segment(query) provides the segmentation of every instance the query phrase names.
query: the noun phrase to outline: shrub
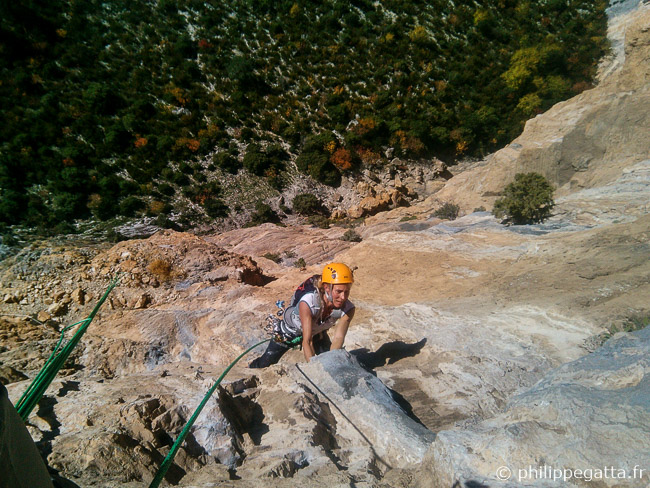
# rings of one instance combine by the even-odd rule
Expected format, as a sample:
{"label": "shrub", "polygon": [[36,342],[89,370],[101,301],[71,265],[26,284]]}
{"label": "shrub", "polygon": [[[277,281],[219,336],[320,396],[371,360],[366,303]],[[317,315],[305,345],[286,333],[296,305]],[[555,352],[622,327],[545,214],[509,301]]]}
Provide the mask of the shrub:
{"label": "shrub", "polygon": [[167,183],[163,183],[158,186],[158,191],[162,194],[168,197],[170,197],[174,195],[176,191],[172,186]]}
{"label": "shrub", "polygon": [[322,152],[309,152],[305,151],[297,158],[296,162],[297,166],[300,171],[308,174],[316,180],[327,185],[335,187],[340,185],[341,175],[334,165],[330,162],[327,154]]}
{"label": "shrub", "polygon": [[78,230],[69,222],[65,221],[61,221],[54,225],[53,230],[54,235],[76,234]]}
{"label": "shrub", "polygon": [[113,199],[108,197],[102,196],[98,194],[90,194],[88,201],[87,206],[95,217],[101,220],[107,220],[115,215],[116,211],[115,205],[113,205]]}
{"label": "shrub", "polygon": [[305,268],[306,268],[306,263],[304,259],[302,257],[295,261],[295,266],[302,269]]}
{"label": "shrub", "polygon": [[257,144],[249,144],[244,157],[244,167],[253,174],[258,176],[262,176],[265,170],[269,167],[269,163],[268,159]]}
{"label": "shrub", "polygon": [[263,257],[272,261],[276,263],[278,263],[281,261],[281,257],[279,254],[275,253],[268,252],[263,255]]}
{"label": "shrub", "polygon": [[545,177],[538,173],[519,173],[515,175],[515,180],[505,188],[503,196],[494,203],[493,214],[498,218],[506,217],[516,224],[521,224],[541,222],[550,216],[551,211],[555,204],[553,198],[554,189]]}
{"label": "shrub", "polygon": [[269,205],[262,202],[256,202],[256,211],[251,215],[251,219],[246,225],[246,227],[250,227],[262,224],[268,222],[278,223],[280,219],[276,212],[272,209]]}
{"label": "shrub", "polygon": [[176,184],[183,187],[189,185],[190,181],[189,177],[185,174],[181,172],[174,172],[171,181]]}
{"label": "shrub", "polygon": [[157,216],[166,211],[167,209],[167,212],[171,210],[165,203],[158,200],[152,200],[147,207],[146,214],[149,216]]}
{"label": "shrub", "polygon": [[11,246],[15,246],[19,243],[18,242],[17,238],[10,232],[6,232],[0,236],[1,242],[2,244],[11,247]]}
{"label": "shrub", "polygon": [[294,198],[292,203],[293,211],[301,215],[310,215],[317,214],[322,212],[322,204],[320,200],[314,194],[308,193],[302,193],[304,194],[299,194]]}
{"label": "shrub", "polygon": [[207,215],[212,218],[226,217],[228,214],[229,208],[220,198],[210,197],[205,200],[202,205]]}
{"label": "shrub", "polygon": [[193,170],[191,166],[185,162],[181,162],[179,166],[179,171],[187,175],[191,175],[193,172]]}
{"label": "shrub", "polygon": [[289,159],[289,154],[283,149],[281,145],[277,144],[272,144],[267,147],[265,152],[268,157],[270,161],[271,166],[280,169],[284,168],[284,162]]}
{"label": "shrub", "polygon": [[619,324],[612,324],[608,327],[606,332],[602,333],[600,336],[604,341],[610,338],[615,334],[619,332],[632,332],[643,329],[649,325],[650,325],[650,316],[638,315],[637,316],[629,317]]}
{"label": "shrub", "polygon": [[227,152],[221,152],[216,155],[214,159],[216,164],[225,171],[226,171],[232,174],[235,174],[241,166],[241,163],[237,159]]}
{"label": "shrub", "polygon": [[160,281],[166,281],[170,278],[172,268],[171,264],[167,261],[162,259],[156,259],[149,264],[147,268],[149,272],[153,275]]}
{"label": "shrub", "polygon": [[284,173],[279,172],[277,168],[272,167],[265,171],[264,176],[266,177],[267,181],[271,187],[281,192],[284,187],[287,181],[286,176]]}
{"label": "shrub", "polygon": [[308,217],[308,221],[310,224],[323,229],[328,229],[330,224],[330,220],[326,217],[322,215],[311,215]]}
{"label": "shrub", "polygon": [[335,150],[335,151],[330,158],[330,161],[341,171],[346,171],[352,169],[352,155],[349,150],[341,147]]}
{"label": "shrub", "polygon": [[278,145],[271,145],[264,151],[256,144],[250,144],[243,159],[243,164],[246,169],[257,176],[268,176],[271,174],[275,174],[284,169],[284,161],[288,158],[288,154]]}
{"label": "shrub", "polygon": [[447,202],[435,211],[433,215],[438,218],[450,220],[455,220],[458,216],[460,209],[458,205],[448,202]]}
{"label": "shrub", "polygon": [[122,200],[119,205],[119,213],[124,216],[131,217],[135,215],[139,211],[144,209],[146,205],[142,200],[137,197],[133,196],[129,196]]}
{"label": "shrub", "polygon": [[344,234],[341,239],[345,241],[354,242],[361,242],[362,240],[361,236],[353,229],[348,229]]}
{"label": "shrub", "polygon": [[316,180],[330,186],[339,186],[341,181],[341,174],[334,164],[330,160],[330,152],[326,149],[331,146],[336,147],[336,140],[334,135],[330,133],[323,133],[318,135],[307,138],[301,153],[296,160],[296,165],[301,172],[308,174]]}
{"label": "shrub", "polygon": [[182,230],[181,226],[180,226],[163,214],[159,214],[153,222],[153,224],[159,227],[167,229],[172,229],[178,231]]}

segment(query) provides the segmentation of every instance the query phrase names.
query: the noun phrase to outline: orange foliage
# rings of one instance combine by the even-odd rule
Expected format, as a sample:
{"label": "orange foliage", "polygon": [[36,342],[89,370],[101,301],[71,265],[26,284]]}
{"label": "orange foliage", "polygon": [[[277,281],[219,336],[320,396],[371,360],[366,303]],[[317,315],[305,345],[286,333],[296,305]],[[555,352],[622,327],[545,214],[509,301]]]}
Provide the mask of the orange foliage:
{"label": "orange foliage", "polygon": [[149,206],[149,212],[153,215],[159,215],[164,210],[165,206],[166,205],[162,202],[157,200],[154,200],[149,203],[148,208]]}
{"label": "orange foliage", "polygon": [[73,159],[68,157],[67,157],[62,160],[64,167],[70,167],[75,166],[75,163]]}
{"label": "orange foliage", "polygon": [[443,80],[436,80],[434,83],[434,85],[436,89],[436,91],[441,92],[442,92],[446,89],[447,85],[447,82]]}
{"label": "orange foliage", "polygon": [[188,148],[190,151],[195,152],[199,149],[200,145],[200,141],[193,139],[183,137],[176,140],[174,146],[175,150],[184,146]]}
{"label": "orange foliage", "polygon": [[590,83],[583,81],[579,81],[572,86],[572,91],[577,94],[589,89],[593,87]]}
{"label": "orange foliage", "polygon": [[330,160],[339,170],[344,171],[349,170],[352,166],[352,157],[351,152],[344,148],[339,148],[334,152],[330,158]]}
{"label": "orange foliage", "polygon": [[162,281],[166,281],[170,277],[172,270],[172,265],[168,261],[161,259],[156,259],[149,264],[147,268],[149,272],[155,276]]}
{"label": "orange foliage", "polygon": [[359,147],[354,147],[361,160],[365,165],[370,165],[377,164],[381,159],[380,154],[373,151],[367,148]]}
{"label": "orange foliage", "polygon": [[198,42],[198,47],[201,49],[205,49],[213,47],[213,44],[208,41],[205,39],[200,39]]}
{"label": "orange foliage", "polygon": [[360,119],[358,124],[354,127],[353,131],[357,134],[361,136],[366,134],[372,130],[376,127],[376,123],[374,118],[369,117]]}
{"label": "orange foliage", "polygon": [[408,135],[405,131],[401,130],[397,130],[392,136],[391,141],[394,143],[398,142],[403,151],[413,154],[420,154],[424,149],[424,144],[417,137]]}
{"label": "orange foliage", "polygon": [[102,202],[102,197],[98,194],[94,193],[96,194],[91,194],[88,199],[87,207],[92,210],[92,209],[96,209],[99,208]]}
{"label": "orange foliage", "polygon": [[199,141],[195,139],[188,139],[186,145],[188,149],[189,149],[193,152],[195,152],[199,149],[200,145],[200,141]]}
{"label": "orange foliage", "polygon": [[136,148],[140,148],[146,146],[148,142],[148,139],[144,137],[137,136],[137,138],[135,142],[134,141],[134,145]]}
{"label": "orange foliage", "polygon": [[199,138],[203,139],[204,138],[213,138],[217,136],[219,132],[219,127],[213,124],[209,124],[206,128],[202,129],[199,130],[198,134]]}
{"label": "orange foliage", "polygon": [[178,87],[172,87],[167,90],[177,101],[181,106],[184,106],[188,101],[182,89]]}

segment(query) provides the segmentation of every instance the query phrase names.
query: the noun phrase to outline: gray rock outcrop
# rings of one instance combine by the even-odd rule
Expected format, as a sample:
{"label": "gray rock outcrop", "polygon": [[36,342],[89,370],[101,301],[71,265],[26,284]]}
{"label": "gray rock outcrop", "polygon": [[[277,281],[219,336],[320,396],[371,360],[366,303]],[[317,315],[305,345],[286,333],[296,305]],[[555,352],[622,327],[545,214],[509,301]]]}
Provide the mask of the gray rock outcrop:
{"label": "gray rock outcrop", "polygon": [[423,465],[418,487],[470,486],[470,480],[492,487],[591,486],[646,486],[650,480],[650,452],[647,441],[650,436],[650,328],[633,333],[618,333],[596,352],[554,370],[532,388],[514,397],[502,413],[492,418],[464,428],[439,432]]}
{"label": "gray rock outcrop", "polygon": [[355,436],[350,427],[371,446],[378,459],[388,467],[397,468],[411,467],[421,462],[427,449],[435,437],[433,433],[406,415],[404,411],[395,401],[389,390],[378,378],[362,368],[354,357],[343,349],[322,354],[306,365],[296,365],[296,370],[292,372],[292,376],[309,388],[313,387],[324,400],[330,404],[338,425],[351,437]]}

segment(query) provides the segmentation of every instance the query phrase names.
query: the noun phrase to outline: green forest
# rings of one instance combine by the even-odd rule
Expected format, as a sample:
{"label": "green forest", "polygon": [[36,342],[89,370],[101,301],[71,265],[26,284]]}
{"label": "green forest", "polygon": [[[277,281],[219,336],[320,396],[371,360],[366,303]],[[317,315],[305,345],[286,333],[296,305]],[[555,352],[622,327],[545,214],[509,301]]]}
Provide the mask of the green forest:
{"label": "green forest", "polygon": [[0,110],[3,128],[0,137],[0,226],[19,224],[66,233],[75,219],[141,215],[164,216],[172,212],[179,194],[202,207],[208,219],[219,219],[232,211],[222,197],[218,174],[246,171],[266,179],[277,190],[287,183],[287,163],[294,159],[299,170],[326,184],[337,186],[342,174],[382,160],[386,147],[405,160],[436,156],[448,162],[493,151],[519,135],[525,121],[560,101],[591,87],[598,59],[607,51],[605,1],[596,0],[478,0],[463,2],[448,0],[326,0],[233,0],[225,3],[190,0],[18,0],[2,3],[0,19]]}

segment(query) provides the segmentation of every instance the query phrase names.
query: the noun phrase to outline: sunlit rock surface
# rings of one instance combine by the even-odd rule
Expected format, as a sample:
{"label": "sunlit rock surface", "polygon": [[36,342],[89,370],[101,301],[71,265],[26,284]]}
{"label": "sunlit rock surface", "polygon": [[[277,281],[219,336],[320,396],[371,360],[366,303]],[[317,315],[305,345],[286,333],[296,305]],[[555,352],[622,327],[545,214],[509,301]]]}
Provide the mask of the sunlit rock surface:
{"label": "sunlit rock surface", "polygon": [[[360,244],[342,240],[344,228],[281,227],[270,224],[206,237],[168,231],[114,245],[77,242],[35,244],[0,263],[0,378],[15,403],[50,354],[64,326],[85,318],[116,274],[122,279],[30,419],[27,427],[49,465],[81,486],[145,486],[212,382],[236,356],[266,336],[262,324],[277,300],[288,300],[297,284],[334,258],[358,267],[351,298],[358,308],[342,352],[329,353],[306,365],[301,351],[290,351],[277,366],[253,371],[244,366],[262,347],[235,367],[202,413],[167,478],[180,486],[446,486],[499,486],[495,470],[503,465],[514,471],[535,464],[580,468],[648,466],[648,332],[616,335],[601,347],[606,329],[650,316],[650,250],[648,112],[649,6],[623,2],[612,21],[616,57],[603,67],[600,85],[536,117],[513,144],[451,178],[442,189],[418,204],[377,214],[355,229],[363,239]],[[546,174],[558,187],[554,215],[544,224],[504,227],[489,212],[472,210],[482,205],[488,208],[515,172],[536,170]],[[433,218],[433,211],[446,200],[461,204],[463,215],[453,222]],[[615,486],[600,479],[589,486]],[[303,257],[306,269],[294,266]],[[516,480],[502,486],[524,486]],[[565,485],[588,486],[575,480]]]}

